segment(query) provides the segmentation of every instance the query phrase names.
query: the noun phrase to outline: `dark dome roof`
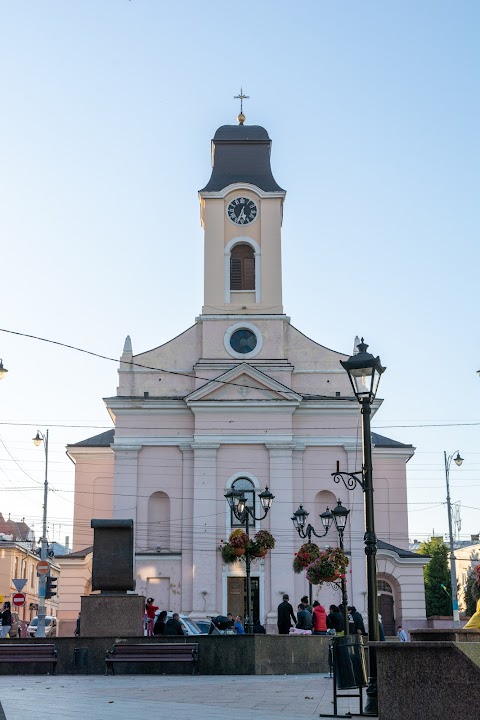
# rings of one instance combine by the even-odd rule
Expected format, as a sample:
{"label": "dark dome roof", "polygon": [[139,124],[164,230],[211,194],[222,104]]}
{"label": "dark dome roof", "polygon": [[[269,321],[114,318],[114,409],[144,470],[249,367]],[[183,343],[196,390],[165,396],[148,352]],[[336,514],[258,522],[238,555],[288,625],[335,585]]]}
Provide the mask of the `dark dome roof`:
{"label": "dark dome roof", "polygon": [[265,128],[255,125],[223,125],[216,130],[212,143],[212,172],[209,182],[200,192],[218,192],[235,183],[247,183],[256,186],[266,192],[285,192],[276,182],[272,173],[270,162],[271,141]]}
{"label": "dark dome roof", "polygon": [[263,127],[255,125],[224,125],[218,128],[214,136],[213,142],[228,141],[257,141],[271,142],[267,132]]}

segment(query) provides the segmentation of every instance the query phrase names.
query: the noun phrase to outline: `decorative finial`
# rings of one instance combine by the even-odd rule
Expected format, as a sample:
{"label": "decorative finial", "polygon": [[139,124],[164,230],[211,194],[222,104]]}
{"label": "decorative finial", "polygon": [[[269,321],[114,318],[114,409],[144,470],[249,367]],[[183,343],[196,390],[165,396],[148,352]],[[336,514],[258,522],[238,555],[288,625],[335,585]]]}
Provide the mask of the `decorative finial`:
{"label": "decorative finial", "polygon": [[241,106],[240,107],[240,112],[237,118],[240,125],[243,125],[245,121],[245,116],[243,113],[243,100],[245,99],[249,99],[249,96],[244,95],[243,93],[243,89],[241,86],[240,93],[238,96],[234,96],[234,99],[240,99]]}

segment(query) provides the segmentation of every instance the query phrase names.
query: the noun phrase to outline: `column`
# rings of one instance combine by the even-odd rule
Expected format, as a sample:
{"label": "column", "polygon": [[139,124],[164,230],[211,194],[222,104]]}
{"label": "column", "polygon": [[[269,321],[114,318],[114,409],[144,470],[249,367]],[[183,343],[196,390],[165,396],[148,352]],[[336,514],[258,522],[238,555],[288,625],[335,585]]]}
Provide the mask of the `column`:
{"label": "column", "polygon": [[216,596],[217,586],[216,570],[217,562],[217,493],[217,452],[219,444],[194,442],[192,446],[193,450],[193,509],[192,513],[193,537],[192,617],[206,617],[215,612],[218,605]]}
{"label": "column", "polygon": [[270,525],[273,535],[277,530],[277,541],[275,549],[270,554],[270,602],[266,602],[267,622],[271,629],[276,629],[277,615],[277,608],[282,599],[282,593],[288,593],[291,601],[295,602],[294,593],[294,576],[292,565],[295,550],[291,519],[294,501],[293,496],[293,453],[295,445],[291,443],[266,445],[269,452],[270,470],[270,479],[269,488],[275,497],[269,514],[270,520]]}

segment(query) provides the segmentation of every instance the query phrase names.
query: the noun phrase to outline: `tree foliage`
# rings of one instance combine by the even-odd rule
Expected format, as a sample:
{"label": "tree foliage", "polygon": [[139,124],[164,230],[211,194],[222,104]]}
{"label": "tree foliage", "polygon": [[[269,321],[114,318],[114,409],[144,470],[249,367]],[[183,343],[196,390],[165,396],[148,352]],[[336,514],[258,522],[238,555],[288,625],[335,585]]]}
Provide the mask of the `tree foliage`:
{"label": "tree foliage", "polygon": [[467,577],[467,580],[464,591],[464,598],[466,606],[466,611],[467,615],[471,616],[475,613],[477,601],[480,597],[480,586],[479,582],[480,576],[480,565],[477,565],[470,570]]}
{"label": "tree foliage", "polygon": [[429,541],[421,544],[419,549],[419,553],[432,556],[429,564],[425,566],[424,571],[426,610],[427,617],[434,616],[452,616],[451,581],[448,560],[449,550],[442,538],[433,538]]}

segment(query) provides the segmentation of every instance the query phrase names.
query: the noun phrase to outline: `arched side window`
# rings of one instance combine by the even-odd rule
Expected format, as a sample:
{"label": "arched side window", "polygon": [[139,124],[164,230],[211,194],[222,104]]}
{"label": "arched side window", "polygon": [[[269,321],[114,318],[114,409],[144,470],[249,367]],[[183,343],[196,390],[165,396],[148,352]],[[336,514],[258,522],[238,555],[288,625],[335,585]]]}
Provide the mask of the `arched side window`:
{"label": "arched side window", "polygon": [[[254,509],[255,497],[255,485],[249,478],[241,477],[233,481],[231,486],[233,490],[242,491],[246,499],[246,505]],[[244,523],[240,523],[233,512],[230,509],[231,516],[230,520],[232,529],[240,527],[244,528]]]}
{"label": "arched side window", "polygon": [[261,303],[262,294],[261,249],[257,242],[251,237],[242,236],[233,238],[225,245],[224,254],[225,303],[231,303],[231,292],[255,292],[255,303]]}
{"label": "arched side window", "polygon": [[244,243],[233,246],[230,257],[230,290],[234,291],[249,290],[255,291],[255,253],[252,246]]}
{"label": "arched side window", "polygon": [[148,549],[155,549],[170,550],[170,499],[168,495],[160,490],[152,494],[148,501],[148,516],[147,545]]}

